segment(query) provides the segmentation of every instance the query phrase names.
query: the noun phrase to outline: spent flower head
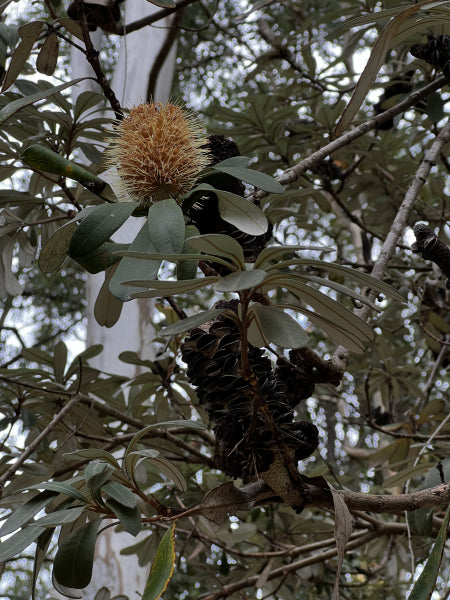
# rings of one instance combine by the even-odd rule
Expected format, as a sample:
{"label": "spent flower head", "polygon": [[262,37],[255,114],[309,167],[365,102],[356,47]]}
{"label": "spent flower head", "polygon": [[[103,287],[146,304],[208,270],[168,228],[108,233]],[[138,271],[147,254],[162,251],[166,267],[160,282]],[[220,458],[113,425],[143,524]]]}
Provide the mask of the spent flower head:
{"label": "spent flower head", "polygon": [[106,158],[108,165],[116,168],[118,175],[117,185],[121,194],[135,201],[149,203],[171,197],[177,198],[191,189],[200,171],[206,167],[210,161],[207,147],[208,141],[199,122],[192,113],[175,104],[145,103],[132,108],[127,116],[114,126],[116,135],[110,140],[111,144],[106,151]]}

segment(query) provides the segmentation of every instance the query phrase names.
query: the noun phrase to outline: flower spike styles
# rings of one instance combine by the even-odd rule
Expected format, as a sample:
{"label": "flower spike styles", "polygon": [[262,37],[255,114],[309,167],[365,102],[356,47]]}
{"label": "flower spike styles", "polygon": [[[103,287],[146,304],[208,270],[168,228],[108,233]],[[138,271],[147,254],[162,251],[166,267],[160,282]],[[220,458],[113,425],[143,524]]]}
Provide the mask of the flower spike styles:
{"label": "flower spike styles", "polygon": [[210,163],[210,157],[206,148],[207,140],[200,124],[192,114],[177,105],[158,103],[145,103],[132,108],[127,116],[115,125],[116,134],[111,140],[111,144],[106,153],[108,165],[117,169],[118,177],[117,185],[122,196],[144,203],[150,203],[170,197],[176,198],[190,190],[194,184],[200,171]]}

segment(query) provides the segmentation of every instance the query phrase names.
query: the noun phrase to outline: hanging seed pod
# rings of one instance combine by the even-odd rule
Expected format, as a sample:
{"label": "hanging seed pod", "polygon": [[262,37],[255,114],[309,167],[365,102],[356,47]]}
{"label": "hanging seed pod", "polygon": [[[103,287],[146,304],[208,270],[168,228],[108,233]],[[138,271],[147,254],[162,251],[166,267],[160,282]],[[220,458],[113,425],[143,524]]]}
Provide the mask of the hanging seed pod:
{"label": "hanging seed pod", "polygon": [[[294,422],[292,408],[286,393],[286,386],[279,374],[276,378],[270,360],[264,356],[262,350],[250,345],[248,351],[248,361],[253,376],[245,375],[242,368],[241,341],[234,322],[222,316],[191,331],[182,348],[182,358],[188,365],[187,374],[192,384],[196,386],[198,399],[208,412],[216,437],[215,457],[221,470],[230,476],[248,481],[270,471],[282,451],[285,460],[291,460],[293,465],[299,460],[308,457],[318,446],[318,430],[311,422]],[[221,306],[237,310],[237,301],[217,303]]]}

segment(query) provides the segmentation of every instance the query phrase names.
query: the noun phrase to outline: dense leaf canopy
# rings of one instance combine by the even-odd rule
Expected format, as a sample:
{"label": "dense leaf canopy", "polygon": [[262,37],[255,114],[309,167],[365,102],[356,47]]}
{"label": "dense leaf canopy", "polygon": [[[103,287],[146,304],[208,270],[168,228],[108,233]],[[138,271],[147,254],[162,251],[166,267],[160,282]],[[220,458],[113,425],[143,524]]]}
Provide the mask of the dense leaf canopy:
{"label": "dense leaf canopy", "polygon": [[[138,539],[121,551],[152,567],[143,598],[210,599],[253,597],[281,600],[326,598],[403,599],[411,591],[411,599],[448,598],[446,533],[448,525],[450,425],[449,421],[450,313],[449,145],[450,5],[445,1],[399,2],[290,0],[233,2],[149,0],[161,9],[150,22],[121,27],[121,4],[65,3],[48,0],[22,21],[8,18],[11,2],[1,2],[0,45],[4,81],[0,100],[0,294],[2,301],[0,488],[2,513],[0,561],[8,573],[34,560],[29,586],[35,586],[46,557],[51,557],[54,586],[70,597],[90,582],[95,546],[107,518]],[[138,27],[158,26],[158,19],[173,12],[179,54],[173,94],[181,103],[146,107],[147,121],[138,128],[109,85],[110,57],[118,38]],[[70,345],[82,330],[86,274],[105,272],[105,279],[94,312],[101,326],[113,327],[124,303],[155,297],[153,360],[144,359],[124,346],[116,349],[122,362],[137,367],[133,378],[100,371],[89,363],[103,348],[92,345],[75,357]],[[98,92],[82,92],[72,101],[66,54],[71,43],[83,48],[100,84]],[[116,230],[139,217],[146,217],[136,237],[120,244],[113,240]],[[90,32],[99,27],[105,32],[105,48],[99,55],[89,50]],[[116,168],[119,187],[104,181],[105,163]],[[151,92],[158,74],[152,71]]]}

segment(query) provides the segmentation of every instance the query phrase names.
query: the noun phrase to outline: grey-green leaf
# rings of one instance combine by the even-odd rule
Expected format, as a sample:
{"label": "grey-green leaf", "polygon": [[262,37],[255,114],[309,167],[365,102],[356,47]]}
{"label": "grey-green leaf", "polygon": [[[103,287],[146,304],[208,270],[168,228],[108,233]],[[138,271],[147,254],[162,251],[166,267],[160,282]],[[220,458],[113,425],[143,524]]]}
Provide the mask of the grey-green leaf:
{"label": "grey-green leaf", "polygon": [[63,543],[59,548],[55,557],[53,571],[56,580],[63,586],[77,589],[81,589],[87,586],[91,580],[97,531],[100,523],[100,518],[98,520],[91,522],[76,531],[67,539]]}
{"label": "grey-green leaf", "polygon": [[137,499],[135,495],[131,490],[124,485],[117,482],[106,482],[102,487],[102,491],[106,493],[109,497],[120,503],[122,505],[129,508],[134,508],[137,504]]}
{"label": "grey-green leaf", "polygon": [[93,208],[88,215],[80,224],[74,234],[70,242],[69,249],[70,256],[75,259],[81,258],[94,250],[103,244],[127,219],[139,204],[131,201],[126,203],[104,204]]}
{"label": "grey-green leaf", "polygon": [[[256,331],[260,334],[260,340],[264,340],[264,344],[259,343],[254,345],[265,345],[272,343],[284,348],[295,348],[305,346],[308,341],[308,335],[298,323],[281,309],[274,306],[265,306],[259,303],[256,303],[252,305],[250,310],[254,317],[249,333],[249,341],[253,344],[252,340],[257,341]],[[251,328],[257,328],[254,333]]]}
{"label": "grey-green leaf", "polygon": [[176,335],[190,330],[206,322],[216,318],[226,310],[224,309],[211,309],[211,310],[202,312],[186,319],[183,319],[161,330],[160,335],[167,336]]}
{"label": "grey-green leaf", "polygon": [[220,190],[214,190],[218,198],[218,207],[220,215],[225,221],[233,225],[240,230],[248,234],[257,236],[262,235],[268,230],[268,222],[266,217],[260,208],[248,200],[232,193]]}
{"label": "grey-green leaf", "polygon": [[33,518],[38,513],[49,504],[52,499],[56,494],[56,492],[47,490],[40,493],[22,505],[11,513],[0,529],[0,536],[2,537],[11,533],[21,527]]}
{"label": "grey-green leaf", "polygon": [[142,523],[141,512],[137,506],[133,507],[126,506],[119,502],[115,498],[111,497],[105,500],[106,505],[116,516],[126,531],[135,537],[141,530],[142,528]]}
{"label": "grey-green leaf", "polygon": [[230,236],[219,234],[208,234],[199,236],[192,237],[186,240],[190,247],[201,252],[208,254],[224,257],[232,261],[233,265],[229,265],[234,271],[233,264],[240,270],[244,270],[244,257],[243,250],[239,243]]}
{"label": "grey-green leaf", "polygon": [[75,507],[61,510],[57,510],[45,516],[40,518],[35,521],[36,525],[45,527],[54,526],[56,527],[64,524],[72,522],[79,518],[83,512],[83,511],[87,509],[84,506],[80,507]]}
{"label": "grey-green leaf", "polygon": [[104,483],[110,479],[115,468],[106,463],[100,462],[93,462],[88,464],[85,470],[85,475],[86,485],[91,489],[97,489],[101,487]]}
{"label": "grey-green leaf", "polygon": [[267,275],[265,271],[257,269],[236,272],[226,276],[219,281],[214,286],[215,290],[221,292],[235,292],[247,289],[256,288],[262,284]]}
{"label": "grey-green leaf", "polygon": [[[161,260],[144,261],[128,256],[124,256],[111,277],[109,284],[109,288],[111,292],[115,297],[123,302],[126,302],[132,299],[135,292],[140,290],[133,285],[124,285],[122,282],[130,278],[131,273],[136,279],[142,279],[147,278],[152,279],[156,278],[159,268],[161,264]],[[141,253],[158,253],[152,241],[147,220],[143,225],[128,249],[130,252]]]}
{"label": "grey-green leaf", "polygon": [[4,562],[12,558],[20,553],[38,538],[45,528],[42,527],[32,525],[18,532],[4,541],[0,543],[0,562]]}
{"label": "grey-green leaf", "polygon": [[185,223],[182,211],[174,199],[170,198],[156,203],[151,206],[149,210],[147,219],[150,236],[156,252],[170,254],[177,254],[182,253],[184,244],[185,234]]}
{"label": "grey-green leaf", "polygon": [[258,188],[271,193],[282,193],[284,190],[283,186],[270,176],[264,173],[249,169],[237,166],[235,167],[221,166],[220,163],[211,168],[230,175]]}

